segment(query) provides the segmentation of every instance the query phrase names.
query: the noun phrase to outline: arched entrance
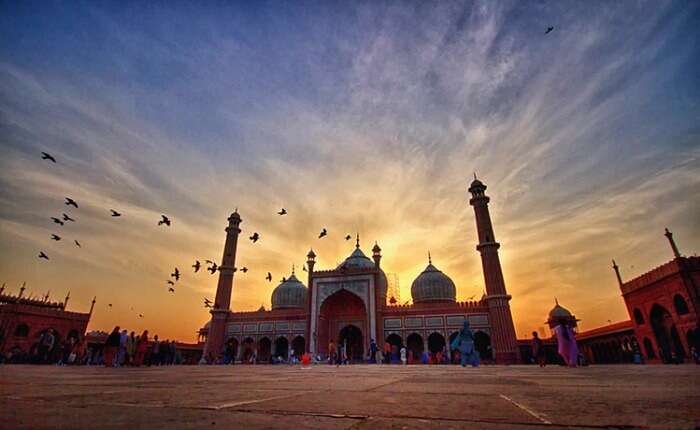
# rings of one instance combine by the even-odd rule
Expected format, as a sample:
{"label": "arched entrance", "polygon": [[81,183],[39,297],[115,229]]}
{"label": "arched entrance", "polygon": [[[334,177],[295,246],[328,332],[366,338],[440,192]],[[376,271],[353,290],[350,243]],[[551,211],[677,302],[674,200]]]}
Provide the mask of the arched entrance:
{"label": "arched entrance", "polygon": [[420,361],[422,355],[423,349],[423,340],[421,336],[417,333],[413,333],[408,336],[406,342],[408,359],[409,363],[414,362]]}
{"label": "arched entrance", "polygon": [[480,359],[484,362],[484,360],[489,361],[493,359],[492,354],[491,343],[489,335],[482,331],[478,331],[474,333],[474,348],[478,351]]}
{"label": "arched entrance", "polygon": [[679,334],[675,325],[676,324],[672,325],[670,333],[673,347],[677,360],[683,361],[686,355]]}
{"label": "arched entrance", "polygon": [[270,361],[271,355],[271,341],[268,337],[264,337],[259,340],[258,345],[258,362],[264,362],[266,363]]}
{"label": "arched entrance", "polygon": [[275,357],[281,357],[286,360],[288,357],[288,346],[289,344],[287,338],[282,336],[275,340]]}
{"label": "arched entrance", "polygon": [[292,348],[294,351],[294,355],[298,358],[300,358],[305,352],[305,341],[303,337],[304,336],[296,336],[292,341]]}
{"label": "arched entrance", "polygon": [[225,345],[225,362],[229,363],[236,360],[238,351],[238,340],[233,337],[229,338]]}
{"label": "arched entrance", "polygon": [[672,318],[669,312],[664,308],[658,304],[654,304],[651,310],[649,318],[659,351],[660,358],[665,362],[671,362],[671,342],[669,332],[669,326]]}
{"label": "arched entrance", "polygon": [[[362,348],[362,352],[368,347],[368,338],[362,334],[370,333],[367,324],[367,311],[361,298],[355,294],[342,288],[325,299],[320,307],[316,330],[316,351],[322,355],[328,354],[328,344],[331,339],[335,341],[336,345],[341,345],[343,340],[340,337],[341,330],[348,326],[353,326],[359,330]],[[354,347],[356,352],[358,347]],[[352,352],[354,358],[356,354]]]}
{"label": "arched entrance", "polygon": [[243,349],[241,358],[243,363],[247,363],[250,362],[253,355],[255,351],[255,341],[249,337],[244,339],[242,346]]}
{"label": "arched entrance", "polygon": [[439,333],[435,332],[430,334],[428,338],[428,348],[431,353],[435,354],[442,351],[446,344],[444,337]]}
{"label": "arched entrance", "polygon": [[400,359],[399,352],[403,344],[402,338],[396,333],[392,333],[386,338],[386,342],[390,343],[391,349],[391,353],[390,357],[385,357],[386,362],[398,362]]}
{"label": "arched entrance", "polygon": [[363,361],[364,357],[364,345],[362,332],[356,325],[347,325],[340,331],[338,345],[342,345],[346,347],[346,353],[349,360],[357,362]]}

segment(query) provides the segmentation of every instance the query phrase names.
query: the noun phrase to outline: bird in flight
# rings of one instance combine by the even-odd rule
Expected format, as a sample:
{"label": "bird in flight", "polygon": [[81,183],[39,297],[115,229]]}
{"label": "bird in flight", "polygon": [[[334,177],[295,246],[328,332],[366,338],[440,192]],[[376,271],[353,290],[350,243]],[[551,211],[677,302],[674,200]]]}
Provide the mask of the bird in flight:
{"label": "bird in flight", "polygon": [[287,281],[286,277],[284,277],[281,279],[281,283],[283,283]]}
{"label": "bird in flight", "polygon": [[259,234],[256,232],[254,232],[252,236],[249,237],[250,240],[254,243],[256,243],[259,239]]}
{"label": "bird in flight", "polygon": [[273,281],[272,280],[272,276],[270,272],[267,272],[267,275],[265,279],[269,282]]}
{"label": "bird in flight", "polygon": [[284,208],[283,208],[276,214],[283,216],[281,215],[286,215],[287,213],[286,209]]}
{"label": "bird in flight", "polygon": [[247,267],[244,267],[240,269],[241,271],[241,272],[245,273],[249,270],[248,269]]}
{"label": "bird in flight", "polygon": [[42,156],[42,160],[48,160],[54,163],[56,163],[56,162],[55,158],[51,155],[45,152],[41,152]]}
{"label": "bird in flight", "polygon": [[63,221],[68,221],[75,222],[75,219],[72,218],[68,215],[64,213],[62,214],[63,218]]}
{"label": "bird in flight", "polygon": [[204,303],[204,307],[207,308],[212,308],[212,306],[211,302],[207,299],[205,297]]}
{"label": "bird in flight", "polygon": [[195,273],[197,273],[199,270],[201,266],[201,265],[198,259],[194,262],[196,263],[191,266],[193,268]]}
{"label": "bird in flight", "polygon": [[168,226],[172,225],[171,224],[171,222],[169,218],[165,215],[161,215],[161,220],[157,222],[159,226],[164,224]]}
{"label": "bird in flight", "polygon": [[179,282],[180,274],[180,273],[177,267],[176,267],[174,271],[170,276],[175,278],[177,282],[178,280]]}
{"label": "bird in flight", "polygon": [[352,236],[350,235],[346,235],[345,240],[347,241],[351,240]]}
{"label": "bird in flight", "polygon": [[111,215],[113,217],[120,217],[121,215],[122,214],[113,209],[110,209]]}
{"label": "bird in flight", "polygon": [[51,218],[53,221],[53,222],[62,226],[64,225],[64,222],[60,219],[55,217],[51,217]]}
{"label": "bird in flight", "polygon": [[554,28],[555,27],[551,26],[547,28],[544,34],[548,34],[554,30]]}
{"label": "bird in flight", "polygon": [[109,302],[108,307],[110,307],[111,309],[112,305],[111,302],[110,304]]}
{"label": "bird in flight", "polygon": [[73,206],[76,208],[78,208],[78,204],[72,199],[68,197],[66,197],[65,200],[66,200],[65,203],[66,205]]}
{"label": "bird in flight", "polygon": [[49,257],[42,251],[40,251],[38,258],[42,258],[48,260],[49,260]]}
{"label": "bird in flight", "polygon": [[169,286],[168,291],[174,293],[175,291],[175,289],[171,287],[170,288]]}
{"label": "bird in flight", "polygon": [[169,280],[167,280],[167,284],[175,286],[173,285],[175,285],[173,281]]}
{"label": "bird in flight", "polygon": [[322,238],[327,235],[327,231],[326,228],[323,228],[318,237],[319,239]]}
{"label": "bird in flight", "polygon": [[81,248],[81,244],[77,241],[79,240],[74,240],[74,242],[76,245],[77,246],[80,248]]}
{"label": "bird in flight", "polygon": [[137,315],[141,318],[143,318],[143,314],[141,314]]}
{"label": "bird in flight", "polygon": [[212,266],[206,269],[213,275],[217,271],[218,267],[216,263],[212,263]]}
{"label": "bird in flight", "polygon": [[52,240],[59,241],[61,240],[61,237],[55,234],[52,234],[51,237]]}

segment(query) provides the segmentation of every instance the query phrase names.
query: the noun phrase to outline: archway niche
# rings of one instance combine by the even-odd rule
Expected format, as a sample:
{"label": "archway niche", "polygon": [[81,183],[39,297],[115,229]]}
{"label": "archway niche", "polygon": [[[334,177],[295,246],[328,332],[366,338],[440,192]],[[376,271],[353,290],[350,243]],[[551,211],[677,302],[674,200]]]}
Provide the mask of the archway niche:
{"label": "archway niche", "polygon": [[[407,356],[410,351],[413,361],[420,361],[422,353],[424,348],[423,343],[423,338],[417,333],[413,333],[408,336],[406,340]],[[409,358],[409,362],[411,361]]]}
{"label": "archway niche", "polygon": [[428,348],[431,353],[435,354],[442,351],[446,346],[446,342],[444,337],[441,333],[434,332],[428,336]]}

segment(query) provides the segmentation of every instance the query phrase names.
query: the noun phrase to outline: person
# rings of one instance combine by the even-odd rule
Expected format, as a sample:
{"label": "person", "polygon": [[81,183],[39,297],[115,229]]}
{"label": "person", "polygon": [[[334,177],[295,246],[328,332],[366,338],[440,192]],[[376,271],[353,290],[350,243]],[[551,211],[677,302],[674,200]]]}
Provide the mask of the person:
{"label": "person", "polygon": [[535,361],[540,367],[545,367],[545,352],[543,342],[539,337],[537,331],[532,331],[533,338],[531,342],[532,354]]}
{"label": "person", "polygon": [[328,360],[331,365],[337,360],[337,351],[336,346],[332,338],[329,342],[328,350],[329,352],[329,360]]}
{"label": "person", "polygon": [[376,362],[376,356],[378,349],[378,347],[374,339],[370,339],[370,349],[369,362],[371,362],[369,363]]}
{"label": "person", "polygon": [[386,364],[391,364],[392,346],[388,341],[389,340],[385,341],[383,351]]}
{"label": "person", "polygon": [[400,358],[403,365],[406,365],[407,363],[407,352],[405,347],[403,346],[401,346],[400,353]]}
{"label": "person", "polygon": [[104,352],[104,363],[105,367],[110,367],[115,365],[116,359],[117,354],[119,349],[121,336],[119,331],[121,327],[116,326],[107,338],[105,343]]}
{"label": "person", "polygon": [[336,362],[336,366],[339,367],[343,362],[344,349],[344,345],[338,343],[337,347]]}
{"label": "person", "polygon": [[126,358],[125,363],[128,365],[133,365],[134,363],[137,343],[137,339],[134,331],[132,331],[128,337],[126,343]]}
{"label": "person", "polygon": [[50,355],[53,349],[55,341],[55,338],[53,334],[53,329],[48,329],[42,335],[40,339],[38,349],[39,363],[48,363]]}
{"label": "person", "polygon": [[127,351],[128,332],[125,328],[120,335],[120,341],[118,353],[117,364],[119,366],[126,365]]}
{"label": "person", "polygon": [[294,347],[290,349],[289,359],[289,363],[290,365],[294,365],[296,363],[296,359]]}
{"label": "person", "polygon": [[169,345],[170,362],[169,363],[170,365],[177,364],[175,363],[176,361],[177,349],[175,340],[172,340]]}
{"label": "person", "polygon": [[695,363],[696,364],[700,365],[700,354],[695,346],[691,346],[690,351],[691,358],[692,358]]}
{"label": "person", "polygon": [[144,330],[141,336],[136,339],[135,344],[135,356],[133,362],[134,366],[139,366],[143,365],[145,360],[148,348],[148,330]]}
{"label": "person", "polygon": [[384,359],[383,354],[381,349],[377,348],[375,355],[375,362],[380,365],[382,365],[384,361]]}
{"label": "person", "polygon": [[148,366],[153,365],[160,365],[160,346],[158,338],[158,335],[155,335],[153,339],[148,362]]}
{"label": "person", "polygon": [[562,319],[554,328],[554,330],[558,344],[558,353],[563,359],[566,365],[570,367],[576,367],[578,363],[578,349],[575,338],[575,335],[572,328],[568,322]]}
{"label": "person", "polygon": [[457,349],[460,354],[460,365],[465,368],[467,363],[470,363],[472,367],[478,367],[479,363],[479,358],[478,353],[475,349],[473,332],[471,331],[469,321],[465,319],[463,323],[463,327],[455,338],[451,346],[453,350]]}

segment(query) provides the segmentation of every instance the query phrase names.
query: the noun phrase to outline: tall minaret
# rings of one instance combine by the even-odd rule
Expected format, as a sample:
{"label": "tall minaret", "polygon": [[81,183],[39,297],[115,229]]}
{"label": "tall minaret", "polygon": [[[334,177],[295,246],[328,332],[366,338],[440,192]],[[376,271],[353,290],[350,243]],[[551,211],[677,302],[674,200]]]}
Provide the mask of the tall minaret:
{"label": "tall minaret", "polygon": [[239,227],[242,220],[236,210],[228,219],[228,225],[225,230],[227,234],[225,242],[222,260],[218,269],[220,273],[214,305],[210,312],[212,317],[204,353],[208,355],[211,353],[215,359],[223,350],[225,339],[226,323],[229,312],[235,267],[235,261],[238,237],[241,231]]}
{"label": "tall minaret", "polygon": [[507,294],[498,253],[500,245],[496,240],[491,221],[488,206],[490,199],[485,194],[486,186],[474,176],[474,180],[468,190],[472,196],[469,203],[474,207],[479,243],[475,248],[481,253],[482,266],[487,294],[485,298],[489,307],[492,345],[497,363],[517,363],[518,355],[517,342],[509,301],[512,297]]}

